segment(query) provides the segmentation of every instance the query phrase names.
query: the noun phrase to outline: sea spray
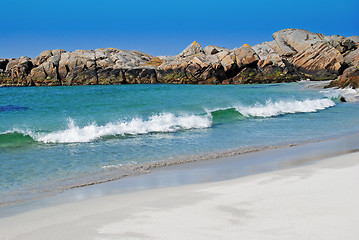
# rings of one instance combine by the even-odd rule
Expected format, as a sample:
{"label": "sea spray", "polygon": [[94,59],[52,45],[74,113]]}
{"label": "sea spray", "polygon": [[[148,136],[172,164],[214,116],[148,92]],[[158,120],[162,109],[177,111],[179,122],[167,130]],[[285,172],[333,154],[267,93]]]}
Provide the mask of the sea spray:
{"label": "sea spray", "polygon": [[93,123],[83,127],[77,126],[72,119],[69,119],[68,127],[67,129],[45,134],[39,134],[36,138],[36,140],[46,143],[64,143],[87,142],[106,136],[127,135],[134,135],[151,133],[170,132],[174,132],[180,130],[207,128],[211,126],[211,120],[206,116],[198,116],[192,115],[176,116],[171,113],[161,113],[163,114],[152,115],[146,120],[136,117],[129,121],[120,121],[113,123],[111,122],[102,126],[98,126],[97,124]]}
{"label": "sea spray", "polygon": [[348,87],[343,89],[332,88],[319,91],[325,96],[332,99],[339,99],[343,97],[344,97],[345,100],[351,102],[358,101],[359,99],[359,92],[357,89],[353,89],[353,88]]}
{"label": "sea spray", "polygon": [[237,106],[236,108],[238,112],[247,117],[270,117],[277,116],[285,114],[304,113],[316,112],[319,110],[323,110],[327,108],[335,106],[335,102],[330,99],[325,98],[323,99],[318,99],[296,100],[285,100],[287,101],[282,100],[274,102],[272,100],[268,100],[265,104],[261,104],[257,103],[253,106]]}
{"label": "sea spray", "polygon": [[67,129],[48,132],[14,129],[0,134],[0,146],[2,138],[5,146],[17,146],[17,144],[25,144],[31,142],[31,140],[44,143],[73,143],[90,142],[108,136],[115,136],[138,135],[153,133],[166,133],[192,129],[210,128],[214,124],[220,124],[237,121],[245,118],[254,117],[260,117],[264,118],[273,117],[285,114],[305,113],[316,112],[334,106],[336,102],[327,98],[322,99],[292,100],[283,100],[274,102],[269,100],[264,104],[257,103],[253,105],[246,106],[242,105],[234,107],[222,108],[218,108],[211,110],[205,110],[206,114],[202,113],[197,115],[185,114],[177,116],[172,113],[165,113],[155,114],[145,119],[140,117],[135,117],[127,121],[121,120],[114,122],[110,122],[104,125],[99,125],[94,122],[82,127],[77,125],[72,118],[68,119]]}

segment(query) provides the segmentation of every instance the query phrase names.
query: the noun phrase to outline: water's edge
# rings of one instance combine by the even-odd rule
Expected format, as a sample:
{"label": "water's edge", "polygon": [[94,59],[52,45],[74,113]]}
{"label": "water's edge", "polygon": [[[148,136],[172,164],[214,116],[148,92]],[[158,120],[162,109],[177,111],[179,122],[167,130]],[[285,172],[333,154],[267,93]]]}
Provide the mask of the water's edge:
{"label": "water's edge", "polygon": [[13,202],[4,206],[0,207],[0,217],[4,217],[9,216],[37,208],[67,203],[110,194],[123,194],[131,192],[147,190],[155,188],[177,186],[187,184],[194,184],[208,182],[220,181],[277,170],[311,164],[321,159],[339,155],[347,153],[359,151],[359,133],[356,134],[322,140],[274,146],[265,146],[248,149],[240,149],[228,151],[220,153],[208,154],[186,158],[182,160],[162,161],[134,165],[133,169],[137,170],[131,174],[127,174],[101,181],[72,186],[63,190],[49,193],[48,195],[22,201]]}

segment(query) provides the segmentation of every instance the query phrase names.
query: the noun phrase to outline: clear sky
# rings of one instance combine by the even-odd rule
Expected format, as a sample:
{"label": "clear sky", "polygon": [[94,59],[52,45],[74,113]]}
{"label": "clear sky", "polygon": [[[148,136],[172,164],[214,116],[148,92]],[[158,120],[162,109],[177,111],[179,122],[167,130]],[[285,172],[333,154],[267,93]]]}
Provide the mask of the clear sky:
{"label": "clear sky", "polygon": [[125,1],[105,0],[89,0],[85,1],[71,0],[61,0],[57,1],[47,0],[9,0],[1,1],[0,8],[1,23],[0,32],[0,58],[6,58],[24,56],[34,57],[44,50],[61,48],[67,51],[72,51],[78,49],[114,48],[143,51],[152,55],[174,55],[179,53],[188,45],[195,40],[203,47],[210,44],[231,48],[240,46],[245,43],[252,45],[272,40],[271,33],[287,28],[300,28],[328,35],[338,34],[344,36],[359,35],[359,0],[338,1],[328,0],[306,0],[298,1],[282,0],[278,1],[260,0],[237,1],[233,0],[170,1],[166,0],[129,0]]}

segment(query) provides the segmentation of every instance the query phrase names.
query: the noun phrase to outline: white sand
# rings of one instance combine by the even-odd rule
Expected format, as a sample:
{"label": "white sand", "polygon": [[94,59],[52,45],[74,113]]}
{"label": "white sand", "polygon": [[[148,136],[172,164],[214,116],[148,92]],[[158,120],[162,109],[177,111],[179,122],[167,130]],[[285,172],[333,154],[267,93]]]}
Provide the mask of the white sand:
{"label": "white sand", "polygon": [[359,239],[359,152],[323,160],[313,165],[268,173],[227,181],[150,190],[134,193],[101,197],[52,207],[46,207],[17,215],[0,219],[0,239],[107,239],[179,239],[183,240],[198,239],[247,239],[283,239],[288,240],[299,239],[332,240],[345,239]]}

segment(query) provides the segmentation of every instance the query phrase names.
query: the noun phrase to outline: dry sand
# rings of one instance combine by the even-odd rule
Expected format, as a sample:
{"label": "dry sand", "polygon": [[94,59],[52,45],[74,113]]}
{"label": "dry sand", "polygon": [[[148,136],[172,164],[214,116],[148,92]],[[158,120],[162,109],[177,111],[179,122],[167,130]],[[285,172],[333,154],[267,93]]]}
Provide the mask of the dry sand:
{"label": "dry sand", "polygon": [[312,165],[250,176],[226,181],[149,190],[126,194],[116,194],[33,210],[8,217],[0,218],[0,239],[44,239],[48,240],[61,239],[200,239],[267,239],[313,239],[318,240],[359,239],[359,153],[357,152],[322,160]]}

